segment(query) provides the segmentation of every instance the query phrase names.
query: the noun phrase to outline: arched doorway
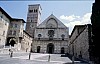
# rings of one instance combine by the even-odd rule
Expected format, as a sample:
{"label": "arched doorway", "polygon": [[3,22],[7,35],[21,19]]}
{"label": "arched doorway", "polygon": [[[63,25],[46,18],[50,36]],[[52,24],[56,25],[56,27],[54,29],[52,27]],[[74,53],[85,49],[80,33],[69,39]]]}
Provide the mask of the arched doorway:
{"label": "arched doorway", "polygon": [[37,53],[40,53],[40,46],[37,46]]}
{"label": "arched doorway", "polygon": [[11,40],[10,43],[10,45],[14,47],[14,43],[15,44],[17,43],[13,40]]}
{"label": "arched doorway", "polygon": [[54,53],[54,45],[51,43],[50,42],[47,46],[47,53],[52,53],[50,54]]}
{"label": "arched doorway", "polygon": [[64,48],[63,46],[61,49],[61,54],[64,54],[65,53]]}

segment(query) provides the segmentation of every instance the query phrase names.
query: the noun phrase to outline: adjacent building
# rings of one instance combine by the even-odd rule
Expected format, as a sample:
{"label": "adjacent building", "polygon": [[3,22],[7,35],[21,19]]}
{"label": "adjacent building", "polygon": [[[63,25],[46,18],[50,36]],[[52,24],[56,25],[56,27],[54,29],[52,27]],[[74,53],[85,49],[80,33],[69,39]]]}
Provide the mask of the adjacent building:
{"label": "adjacent building", "polygon": [[24,29],[23,33],[23,37],[21,43],[21,51],[23,51],[27,52],[31,51],[31,47],[33,39]]}
{"label": "adjacent building", "polygon": [[86,60],[87,61],[91,61],[91,57],[92,59],[91,55],[90,50],[91,52],[91,42],[92,44],[91,40],[92,42],[91,37],[91,32],[92,34],[91,29],[91,24],[86,24],[88,25],[75,25],[75,26],[72,32],[69,40],[68,49],[68,53],[75,56],[75,57]]}
{"label": "adjacent building", "polygon": [[11,18],[0,6],[0,48],[3,48],[5,46],[8,32],[8,30]]}
{"label": "adjacent building", "polygon": [[25,21],[23,19],[19,19],[13,18],[12,19],[10,22],[8,33],[7,38],[6,46],[10,46],[10,45],[14,47],[18,47],[16,48],[20,50],[21,46],[21,40],[23,39],[23,35],[24,25]]}
{"label": "adjacent building", "polygon": [[[6,47],[11,48],[12,47],[14,51],[20,51],[18,50],[27,51],[25,52],[30,51],[32,40],[33,38],[24,30],[24,26],[25,22],[23,19],[14,18],[10,17],[0,6],[0,48],[5,48]],[[5,50],[8,51],[8,49]]]}

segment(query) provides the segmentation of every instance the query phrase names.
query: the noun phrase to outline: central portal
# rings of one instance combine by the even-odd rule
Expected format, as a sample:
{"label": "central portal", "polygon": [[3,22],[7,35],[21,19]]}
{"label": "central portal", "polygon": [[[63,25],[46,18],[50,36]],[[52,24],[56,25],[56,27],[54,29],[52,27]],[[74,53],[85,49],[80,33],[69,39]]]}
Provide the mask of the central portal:
{"label": "central portal", "polygon": [[11,40],[10,45],[14,47],[14,43],[15,44],[17,43],[13,40]]}
{"label": "central portal", "polygon": [[47,53],[52,53],[50,54],[54,53],[54,45],[51,43],[50,42],[47,46]]}

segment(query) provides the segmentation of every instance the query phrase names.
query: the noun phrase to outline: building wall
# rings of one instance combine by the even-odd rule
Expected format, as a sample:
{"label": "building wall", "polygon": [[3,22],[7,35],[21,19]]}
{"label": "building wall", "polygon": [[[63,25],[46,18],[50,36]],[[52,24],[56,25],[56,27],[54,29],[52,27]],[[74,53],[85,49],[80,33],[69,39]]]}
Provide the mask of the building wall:
{"label": "building wall", "polygon": [[[85,59],[85,60],[91,60],[89,59],[89,38],[88,38],[88,26],[85,27],[85,29],[83,30],[78,34],[77,30],[78,31],[78,29],[76,28],[72,36],[70,37],[70,41],[69,41],[69,48],[68,49],[69,49],[69,53],[73,55],[73,51],[75,56],[75,57],[78,57],[79,58],[79,55],[81,54],[83,59]],[[81,27],[80,29],[82,29]],[[73,37],[73,36],[75,36]],[[75,45],[73,46],[73,45]],[[75,47],[73,48],[73,47]],[[77,34],[76,34],[77,33]],[[78,35],[77,34],[78,34]],[[74,38],[75,37],[75,38]],[[74,50],[73,50],[74,49]]]}
{"label": "building wall", "polygon": [[49,30],[54,30],[54,37],[53,38],[57,40],[62,40],[61,34],[62,36],[62,34],[65,35],[64,39],[67,40],[69,38],[68,33],[68,29],[64,28],[60,28],[52,29],[41,28],[43,29],[39,28],[41,29],[36,29],[35,32],[34,38],[37,39],[39,38],[38,35],[39,34],[41,34],[41,37],[40,38],[43,39],[48,39],[49,38],[48,33]]}
{"label": "building wall", "polygon": [[23,38],[21,42],[21,49],[22,51],[26,51],[27,52],[31,50],[31,45],[33,38],[29,36],[26,32],[23,32]]}
{"label": "building wall", "polygon": [[[9,46],[10,46],[10,45],[16,48],[16,50],[20,50],[21,48],[21,41],[23,37],[23,35],[24,25],[23,20],[19,19],[13,19],[10,23],[8,34],[7,38],[7,42],[6,45]],[[13,46],[13,43],[11,44],[12,41],[16,42],[14,44]]]}
{"label": "building wall", "polygon": [[[11,21],[8,34],[8,37],[23,37],[24,24],[24,23],[21,22],[23,21]],[[15,34],[14,32],[15,30]]]}
{"label": "building wall", "polygon": [[50,42],[51,43],[54,45],[54,53],[61,53],[61,48],[64,47],[65,51],[65,53],[67,53],[67,49],[68,45],[67,40],[63,41],[58,40],[60,41],[50,41],[46,40],[48,41],[44,40],[34,40],[32,44],[33,46],[32,45],[32,50],[33,52],[37,52],[37,46],[40,46],[40,53],[47,53],[47,46]]}
{"label": "building wall", "polygon": [[80,56],[80,50],[82,54],[82,56],[83,58],[89,60],[89,53],[88,48],[89,50],[89,44],[88,33],[88,29],[86,28],[77,38],[74,43],[75,43],[74,46],[75,53],[77,53],[77,58],[79,54]]}
{"label": "building wall", "polygon": [[9,24],[10,23],[10,19],[8,18],[0,11],[0,47],[1,49],[4,45],[5,46],[7,36]]}

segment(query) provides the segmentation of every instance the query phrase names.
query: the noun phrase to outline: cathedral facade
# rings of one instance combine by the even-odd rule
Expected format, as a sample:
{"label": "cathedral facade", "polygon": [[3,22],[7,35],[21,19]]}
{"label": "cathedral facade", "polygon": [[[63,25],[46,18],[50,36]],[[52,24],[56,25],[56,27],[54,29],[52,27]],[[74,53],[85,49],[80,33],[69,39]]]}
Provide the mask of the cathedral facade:
{"label": "cathedral facade", "polygon": [[42,9],[40,5],[38,4],[34,4],[36,5],[29,5],[27,18],[26,27],[26,32],[30,34],[33,38],[32,47],[31,45],[32,49],[32,52],[43,53],[67,53],[67,49],[69,36],[69,31],[68,27],[67,27],[57,18],[52,14],[48,17],[40,24],[38,24],[40,21],[41,11]]}

